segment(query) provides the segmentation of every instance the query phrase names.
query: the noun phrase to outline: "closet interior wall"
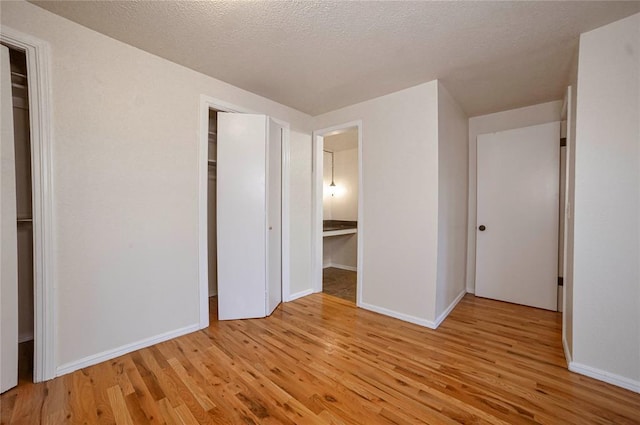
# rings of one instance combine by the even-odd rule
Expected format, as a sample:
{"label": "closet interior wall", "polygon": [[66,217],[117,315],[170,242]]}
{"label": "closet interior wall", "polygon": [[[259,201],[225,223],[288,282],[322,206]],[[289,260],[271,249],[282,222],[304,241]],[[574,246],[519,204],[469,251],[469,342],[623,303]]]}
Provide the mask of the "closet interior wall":
{"label": "closet interior wall", "polygon": [[217,205],[216,194],[217,178],[216,180],[217,160],[217,111],[210,109],[209,114],[208,139],[208,204],[207,208],[208,222],[208,269],[209,297],[217,296],[217,226],[216,211]]}
{"label": "closet interior wall", "polygon": [[28,365],[21,364],[21,368],[31,369],[33,357],[34,317],[33,227],[32,216],[32,184],[29,109],[26,56],[23,52],[10,48],[10,55],[14,132],[16,187],[17,237],[18,271],[18,328],[19,342],[23,345],[20,349],[20,360]]}

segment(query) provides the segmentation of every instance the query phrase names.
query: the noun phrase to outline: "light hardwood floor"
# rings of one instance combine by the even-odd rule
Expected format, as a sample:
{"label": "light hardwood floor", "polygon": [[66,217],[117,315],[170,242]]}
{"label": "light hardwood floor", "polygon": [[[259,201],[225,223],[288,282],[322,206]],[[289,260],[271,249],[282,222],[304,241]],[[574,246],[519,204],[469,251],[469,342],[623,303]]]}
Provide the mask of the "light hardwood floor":
{"label": "light hardwood floor", "polygon": [[501,424],[537,423],[554,424],[640,424],[640,395],[567,371],[560,340],[560,314],[466,296],[436,332],[356,308],[353,304],[331,296],[316,294],[282,305],[268,319],[221,322],[213,321],[208,329],[138,351],[41,384],[24,383],[0,397],[2,424],[72,423],[105,424],[277,424],[443,424],[466,423]]}

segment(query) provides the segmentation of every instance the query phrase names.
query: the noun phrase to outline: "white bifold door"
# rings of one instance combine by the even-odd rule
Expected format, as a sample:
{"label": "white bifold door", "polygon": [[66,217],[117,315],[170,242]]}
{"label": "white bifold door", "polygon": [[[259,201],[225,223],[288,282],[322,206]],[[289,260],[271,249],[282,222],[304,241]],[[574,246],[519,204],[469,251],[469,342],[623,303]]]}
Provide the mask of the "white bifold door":
{"label": "white bifold door", "polygon": [[280,304],[282,297],[282,153],[283,127],[267,116],[263,115],[232,113],[218,113],[217,166],[217,244],[218,266],[218,319],[224,320],[266,317]]}
{"label": "white bifold door", "polygon": [[559,189],[559,176],[560,122],[546,124],[482,135],[477,137],[477,239],[476,262],[476,295],[489,298],[551,310],[557,310]]}
{"label": "white bifold door", "polygon": [[0,107],[1,111],[0,126],[0,257],[0,392],[4,392],[17,385],[18,369],[18,286],[16,189],[13,114],[9,49],[4,46],[0,46],[0,77],[1,81],[0,94]]}

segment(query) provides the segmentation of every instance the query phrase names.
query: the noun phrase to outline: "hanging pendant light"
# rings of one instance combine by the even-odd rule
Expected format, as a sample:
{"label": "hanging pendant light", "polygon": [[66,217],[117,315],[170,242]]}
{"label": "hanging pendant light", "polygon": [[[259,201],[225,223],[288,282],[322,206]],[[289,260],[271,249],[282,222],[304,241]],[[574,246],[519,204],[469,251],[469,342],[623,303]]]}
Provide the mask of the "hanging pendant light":
{"label": "hanging pendant light", "polygon": [[332,174],[332,178],[330,186],[329,184],[330,192],[330,193],[332,197],[335,196],[336,190],[336,185],[334,181],[334,152],[331,152],[332,160],[332,169],[331,167]]}
{"label": "hanging pendant light", "polygon": [[323,152],[331,154],[331,183],[329,186],[329,192],[332,197],[336,195],[337,189],[337,185],[335,184],[334,177],[334,152],[327,150],[323,150]]}

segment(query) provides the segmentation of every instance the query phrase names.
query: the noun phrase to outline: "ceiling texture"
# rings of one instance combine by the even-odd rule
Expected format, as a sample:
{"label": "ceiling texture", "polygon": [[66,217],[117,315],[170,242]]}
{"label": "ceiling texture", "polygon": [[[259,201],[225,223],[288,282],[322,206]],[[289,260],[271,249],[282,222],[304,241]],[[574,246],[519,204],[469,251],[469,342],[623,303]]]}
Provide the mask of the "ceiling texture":
{"label": "ceiling texture", "polygon": [[451,1],[440,2],[418,1],[308,1],[31,1],[43,8],[116,39],[174,62],[307,113],[313,116],[439,78],[470,117],[562,98],[572,63],[575,59],[580,34],[640,11],[640,1],[515,1],[479,2]]}

